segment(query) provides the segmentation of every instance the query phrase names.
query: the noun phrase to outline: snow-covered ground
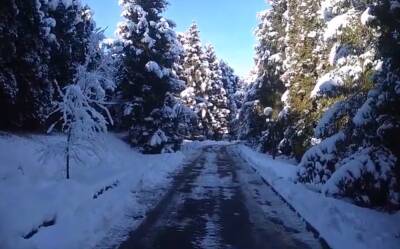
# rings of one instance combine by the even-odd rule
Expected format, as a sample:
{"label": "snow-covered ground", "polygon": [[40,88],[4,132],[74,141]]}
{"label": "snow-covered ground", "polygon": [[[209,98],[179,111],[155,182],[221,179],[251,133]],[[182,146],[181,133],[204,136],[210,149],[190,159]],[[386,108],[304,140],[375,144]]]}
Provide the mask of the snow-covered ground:
{"label": "snow-covered ground", "polygon": [[[40,159],[40,151],[44,146],[65,139],[61,136],[11,135],[0,132],[0,249],[23,249],[28,248],[51,249],[69,249],[92,248],[113,237],[112,232],[132,228],[134,222],[139,223],[141,218],[129,217],[133,214],[144,214],[152,208],[151,204],[141,202],[138,192],[163,194],[154,189],[166,189],[171,180],[168,176],[180,169],[184,159],[205,146],[214,145],[229,145],[229,142],[186,142],[182,148],[183,153],[156,155],[143,155],[136,152],[115,135],[107,135],[103,138],[98,157],[90,156],[83,158],[84,164],[72,166],[70,180],[64,180],[64,161],[60,158],[55,158],[45,162]],[[271,185],[289,203],[316,229],[332,248],[374,248],[390,249],[400,247],[400,213],[389,214],[356,206],[344,201],[327,197],[302,185],[294,182],[297,167],[289,161],[279,160],[274,161],[269,156],[258,153],[243,145],[238,145],[230,147],[254,167]]]}
{"label": "snow-covered ground", "polygon": [[55,158],[45,162],[40,159],[40,151],[45,146],[65,138],[60,136],[47,136],[13,135],[0,133],[0,249],[21,249],[28,248],[51,249],[71,249],[92,248],[104,238],[116,227],[132,227],[132,219],[127,218],[131,212],[144,214],[151,207],[140,202],[133,192],[149,191],[166,187],[171,180],[168,175],[178,170],[185,156],[181,153],[158,155],[150,156],[137,153],[115,135],[106,135],[102,140],[98,156],[85,156],[81,165],[72,165],[70,181],[65,180],[64,166],[65,162],[60,158]]}
{"label": "snow-covered ground", "polygon": [[327,197],[302,185],[294,182],[297,166],[288,162],[280,160],[273,160],[267,155],[258,153],[243,145],[232,147],[240,156],[250,163],[277,192],[291,205],[296,209],[299,214],[313,226],[333,249],[337,249],[350,248],[355,249],[378,248],[383,249],[400,248],[400,212],[393,214],[382,213],[377,211],[356,206],[344,201]]}

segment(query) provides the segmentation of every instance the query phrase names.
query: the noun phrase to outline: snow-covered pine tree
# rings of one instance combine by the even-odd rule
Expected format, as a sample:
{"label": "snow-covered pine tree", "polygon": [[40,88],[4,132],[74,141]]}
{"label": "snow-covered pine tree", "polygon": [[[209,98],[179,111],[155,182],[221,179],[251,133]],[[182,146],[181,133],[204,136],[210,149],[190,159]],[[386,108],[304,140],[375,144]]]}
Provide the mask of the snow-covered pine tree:
{"label": "snow-covered pine tree", "polygon": [[17,93],[19,92],[15,72],[17,68],[10,65],[13,61],[16,63],[17,53],[16,49],[17,33],[18,35],[17,19],[18,7],[13,0],[2,2],[2,7],[0,10],[0,42],[2,45],[0,48],[0,116],[2,117],[0,124],[1,129],[6,129],[13,125],[9,122],[12,120],[16,121],[18,119],[14,116],[16,112]]}
{"label": "snow-covered pine tree", "polygon": [[[197,133],[197,129],[198,119],[196,113],[190,108],[186,105],[180,93],[185,90],[186,86],[183,75],[183,60],[184,58],[183,53],[184,49],[181,46],[182,53],[180,54],[179,61],[175,62],[173,66],[173,70],[176,74],[180,81],[176,90],[167,94],[162,112],[165,120],[161,123],[164,124],[163,128],[171,139],[168,143],[169,148],[173,147],[177,149],[179,144],[181,144],[182,139],[193,139],[193,134]],[[180,47],[183,43],[183,35],[178,33],[177,37]]]}
{"label": "snow-covered pine tree", "polygon": [[95,32],[95,26],[91,10],[86,6],[82,5],[80,0],[72,0],[68,1],[54,0],[42,5],[41,9],[46,15],[46,21],[52,25],[48,32],[51,36],[51,52],[49,68],[52,80],[54,80],[62,87],[69,84],[73,81],[76,73],[76,65],[84,64],[89,48],[88,48],[92,33]]}
{"label": "snow-covered pine tree", "polygon": [[[302,158],[298,174],[299,181],[312,185],[326,194],[350,198],[359,205],[384,207],[392,209],[399,209],[399,150],[398,143],[394,142],[398,138],[399,130],[398,109],[392,108],[399,104],[398,88],[399,66],[398,62],[399,12],[400,6],[399,1],[367,1],[359,0],[345,1],[278,0],[270,2],[272,9],[262,15],[262,22],[257,32],[260,42],[257,48],[257,59],[256,80],[247,89],[245,100],[240,113],[241,127],[240,136],[253,141],[264,129],[267,145],[270,128],[263,127],[262,111],[266,104],[278,104],[278,123],[283,129],[283,138],[279,146],[280,152]],[[286,87],[285,93],[275,89],[272,84],[280,82]],[[273,98],[269,91],[279,92],[273,102],[265,98]],[[267,86],[265,90],[260,90],[263,85]]]}
{"label": "snow-covered pine tree", "polygon": [[284,105],[286,108],[282,111],[285,115],[285,123],[284,138],[280,144],[282,149],[299,159],[301,158],[305,151],[312,146],[312,142],[313,129],[317,121],[321,114],[321,109],[316,108],[310,96],[312,90],[318,77],[319,69],[317,63],[323,61],[321,48],[318,43],[321,37],[320,2],[311,0],[301,1],[295,0],[293,1],[287,1],[286,7],[285,18],[286,31],[284,40],[285,42],[285,54],[283,63],[284,73],[281,77],[287,89],[287,93],[283,95]]}
{"label": "snow-covered pine tree", "polygon": [[262,132],[266,128],[265,119],[263,115],[263,108],[259,100],[255,97],[255,93],[254,88],[250,86],[245,88],[244,93],[244,99],[239,112],[237,134],[238,139],[247,141],[250,146],[254,147],[258,147],[260,139]]}
{"label": "snow-covered pine tree", "polygon": [[[291,16],[287,23],[285,72],[281,78],[289,88],[288,103],[288,117],[294,124],[287,127],[285,137],[296,156],[303,155],[302,151],[306,151],[300,164],[299,180],[315,186],[327,194],[352,198],[358,205],[371,206],[398,207],[398,162],[396,156],[396,146],[387,144],[380,131],[388,128],[389,134],[396,134],[397,128],[396,112],[389,107],[398,104],[398,97],[395,92],[395,86],[388,82],[397,82],[398,72],[392,62],[397,55],[398,48],[392,46],[390,52],[383,48],[395,43],[396,36],[388,35],[398,33],[398,13],[392,1],[381,1],[370,3],[363,1],[339,1],[335,2],[326,0],[319,4],[307,1],[300,5],[288,0],[288,15]],[[380,45],[383,41],[392,40],[384,46]],[[308,150],[309,145],[315,146]],[[305,42],[299,43],[299,39]]]}
{"label": "snow-covered pine tree", "polygon": [[272,110],[266,117],[269,121],[266,126],[259,143],[259,149],[264,152],[271,152],[277,150],[278,143],[283,137],[285,117],[284,112],[282,112],[283,107],[282,96],[286,89],[283,82],[280,78],[283,73],[283,61],[285,58],[285,33],[286,23],[284,18],[282,18],[287,9],[287,0],[277,0],[270,2],[272,8],[259,14],[260,23],[256,31],[256,36],[258,40],[258,44],[256,48],[256,77],[254,84],[257,88],[254,90],[258,92],[257,96],[264,110]]}
{"label": "snow-covered pine tree", "polygon": [[167,143],[170,138],[166,136],[161,126],[166,124],[162,119],[162,109],[165,104],[168,94],[181,90],[181,82],[174,71],[174,63],[178,62],[181,51],[172,22],[162,17],[162,13],[165,9],[167,4],[165,0],[121,0],[121,4],[125,20],[118,28],[119,39],[118,44],[122,48],[118,57],[121,59],[118,75],[118,100],[122,105],[120,111],[124,117],[119,126],[124,129],[129,129],[129,140],[133,145],[137,146],[147,153],[157,153],[161,151],[162,145]]}
{"label": "snow-covered pine tree", "polygon": [[61,126],[61,130],[66,136],[66,141],[51,145],[44,149],[42,153],[42,158],[46,160],[52,157],[60,155],[66,159],[66,178],[70,179],[70,172],[71,164],[81,162],[83,154],[96,155],[98,151],[98,134],[107,132],[107,125],[114,123],[107,108],[105,100],[107,91],[111,91],[115,88],[113,79],[112,70],[104,51],[101,50],[100,42],[104,37],[102,33],[94,32],[89,39],[89,44],[84,64],[77,66],[73,83],[62,88],[58,88],[60,98],[54,101],[54,110],[52,115],[56,116],[57,120],[50,127],[48,132],[52,132],[55,127]]}
{"label": "snow-covered pine tree", "polygon": [[89,9],[82,6],[79,0],[68,1],[52,0],[18,1],[8,0],[2,4],[1,13],[0,36],[2,47],[0,62],[1,66],[0,73],[0,99],[1,103],[0,112],[3,118],[0,122],[0,126],[4,129],[16,129],[33,130],[44,129],[46,118],[49,113],[49,108],[52,96],[55,92],[52,84],[57,81],[59,85],[63,86],[71,82],[76,72],[76,65],[84,63],[90,36],[94,29],[94,25]]}
{"label": "snow-covered pine tree", "polygon": [[[234,77],[226,66],[226,75],[222,75],[222,71],[220,67],[220,62],[216,56],[214,48],[210,45],[203,48],[201,43],[200,34],[197,24],[193,23],[189,29],[185,34],[180,35],[180,40],[183,45],[184,50],[184,54],[181,59],[181,66],[179,72],[180,78],[186,82],[186,88],[181,94],[182,99],[186,105],[192,109],[198,115],[198,131],[193,136],[198,137],[199,135],[214,139],[220,139],[229,133],[229,119],[231,111],[228,93],[225,88],[224,83],[228,84],[232,83]],[[234,105],[232,101],[232,111],[235,112]],[[232,84],[231,92],[235,90]],[[225,80],[223,76],[227,77]]]}
{"label": "snow-covered pine tree", "polygon": [[263,110],[268,107],[273,109],[273,118],[278,120],[278,115],[282,110],[282,103],[281,98],[285,89],[284,84],[280,78],[283,72],[283,61],[285,58],[285,38],[286,22],[284,14],[287,10],[287,0],[275,0],[270,2],[271,8],[259,14],[260,22],[255,33],[258,41],[256,48],[256,52],[254,74],[252,81],[248,87],[245,98],[245,103],[240,114],[240,126],[242,130],[239,131],[240,137],[247,137],[252,140],[252,144],[264,152],[272,150],[275,143],[272,143],[270,135],[271,135],[270,126],[265,123],[266,118]]}
{"label": "snow-covered pine tree", "polygon": [[368,83],[368,94],[362,94],[363,98],[358,98],[364,102],[351,103],[357,110],[350,116],[351,122],[344,127],[348,138],[345,141],[345,152],[340,161],[336,166],[335,171],[332,176],[323,187],[323,191],[328,194],[352,198],[357,204],[365,206],[376,206],[383,207],[389,210],[398,210],[400,206],[400,149],[398,141],[400,137],[400,120],[399,115],[400,93],[399,89],[400,75],[400,47],[399,43],[400,25],[400,2],[383,0],[366,6],[362,4],[358,15],[359,21],[363,28],[373,34],[370,43],[370,47],[364,47],[369,55],[374,54],[375,58],[362,55],[361,58],[368,58],[370,61],[364,61],[365,70],[369,71],[369,79],[362,84]]}
{"label": "snow-covered pine tree", "polygon": [[202,120],[204,126],[207,130],[208,133],[207,136],[215,140],[219,140],[228,135],[229,131],[229,115],[230,115],[228,94],[224,87],[224,83],[222,79],[222,72],[220,68],[219,61],[216,56],[214,47],[211,45],[207,45],[205,48],[205,60],[207,63],[207,69],[208,74],[205,80],[205,87],[206,87],[204,96],[206,107],[205,105],[205,110],[206,114]]}
{"label": "snow-covered pine tree", "polygon": [[200,33],[197,24],[193,23],[187,32],[182,35],[180,39],[184,49],[184,53],[181,60],[182,68],[180,75],[181,79],[186,82],[186,89],[180,94],[184,103],[196,113],[198,117],[198,124],[196,125],[198,129],[193,135],[197,137],[206,135],[207,130],[202,121],[206,116],[207,101],[205,97],[207,73],[207,67],[208,67],[200,37]]}
{"label": "snow-covered pine tree", "polygon": [[[179,97],[172,94],[168,93],[166,97],[164,105],[160,112],[161,118],[160,116],[162,131],[168,139],[159,144],[161,152],[170,152],[179,150],[183,139],[192,139],[192,135],[195,130],[198,121],[197,116],[189,107],[185,105]],[[155,141],[163,141],[158,139]]]}
{"label": "snow-covered pine tree", "polygon": [[51,82],[48,77],[49,72],[48,67],[49,50],[46,38],[48,26],[41,10],[41,1],[32,1],[26,0],[22,1],[6,0],[1,2],[0,15],[0,113],[1,118],[0,123],[0,129],[15,129],[36,130],[43,127],[48,106],[50,102],[51,88]]}
{"label": "snow-covered pine tree", "polygon": [[240,100],[237,95],[238,90],[240,82],[240,78],[235,74],[233,69],[225,62],[221,60],[219,65],[220,67],[222,80],[224,88],[227,94],[228,100],[228,108],[230,112],[228,119],[228,126],[229,134],[230,138],[235,138],[237,134],[237,130],[238,122],[237,118],[238,112],[238,107]]}
{"label": "snow-covered pine tree", "polygon": [[176,72],[179,78],[180,79],[184,82],[185,82],[184,90],[186,89],[187,85],[185,81],[186,81],[185,75],[184,72],[184,62],[186,57],[185,54],[186,51],[185,50],[186,38],[185,33],[177,33],[177,37],[178,41],[181,46],[182,50],[182,53],[180,54],[179,61],[177,61],[174,65],[175,72]]}

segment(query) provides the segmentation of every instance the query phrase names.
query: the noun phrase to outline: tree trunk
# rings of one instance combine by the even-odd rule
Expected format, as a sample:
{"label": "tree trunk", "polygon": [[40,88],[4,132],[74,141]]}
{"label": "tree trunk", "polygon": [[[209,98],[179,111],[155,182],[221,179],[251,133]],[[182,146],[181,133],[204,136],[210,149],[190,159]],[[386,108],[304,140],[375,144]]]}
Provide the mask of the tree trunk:
{"label": "tree trunk", "polygon": [[273,154],[272,152],[273,160],[277,159],[276,158],[277,152],[277,140],[276,142],[277,138],[276,129],[276,125],[277,124],[273,123],[271,131],[272,131],[272,140]]}
{"label": "tree trunk", "polygon": [[71,130],[69,130],[67,140],[66,157],[66,179],[70,179],[70,148],[71,134]]}

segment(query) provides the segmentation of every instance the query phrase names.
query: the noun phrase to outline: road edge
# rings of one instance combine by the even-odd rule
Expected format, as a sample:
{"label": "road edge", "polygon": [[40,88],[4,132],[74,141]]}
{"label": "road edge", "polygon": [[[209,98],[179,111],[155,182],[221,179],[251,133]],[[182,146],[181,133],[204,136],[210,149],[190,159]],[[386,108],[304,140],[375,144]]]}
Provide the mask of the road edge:
{"label": "road edge", "polygon": [[[332,249],[332,248],[326,240],[322,237],[321,233],[294,208],[292,204],[291,204],[275,189],[273,185],[268,182],[259,172],[257,168],[254,165],[254,163],[244,158],[239,154],[238,156],[244,161],[248,163],[252,170],[260,176],[262,180],[267,186],[271,188],[274,193],[295,213],[306,225],[306,229],[311,232],[312,232],[315,238],[319,240],[323,249]],[[235,153],[235,150],[231,152]]]}

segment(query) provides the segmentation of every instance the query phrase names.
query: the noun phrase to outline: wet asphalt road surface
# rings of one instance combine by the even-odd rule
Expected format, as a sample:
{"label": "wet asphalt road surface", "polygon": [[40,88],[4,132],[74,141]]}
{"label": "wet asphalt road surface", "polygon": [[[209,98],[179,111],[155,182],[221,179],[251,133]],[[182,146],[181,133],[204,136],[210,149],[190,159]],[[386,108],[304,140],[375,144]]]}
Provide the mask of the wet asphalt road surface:
{"label": "wet asphalt road surface", "polygon": [[249,165],[235,154],[231,146],[211,146],[204,149],[200,156],[192,162],[185,166],[181,173],[175,177],[173,185],[154,210],[147,214],[145,221],[134,231],[130,233],[129,239],[120,245],[118,249],[267,249],[294,248],[298,249],[313,248],[321,248],[321,245],[306,228],[306,224],[285,204]]}

